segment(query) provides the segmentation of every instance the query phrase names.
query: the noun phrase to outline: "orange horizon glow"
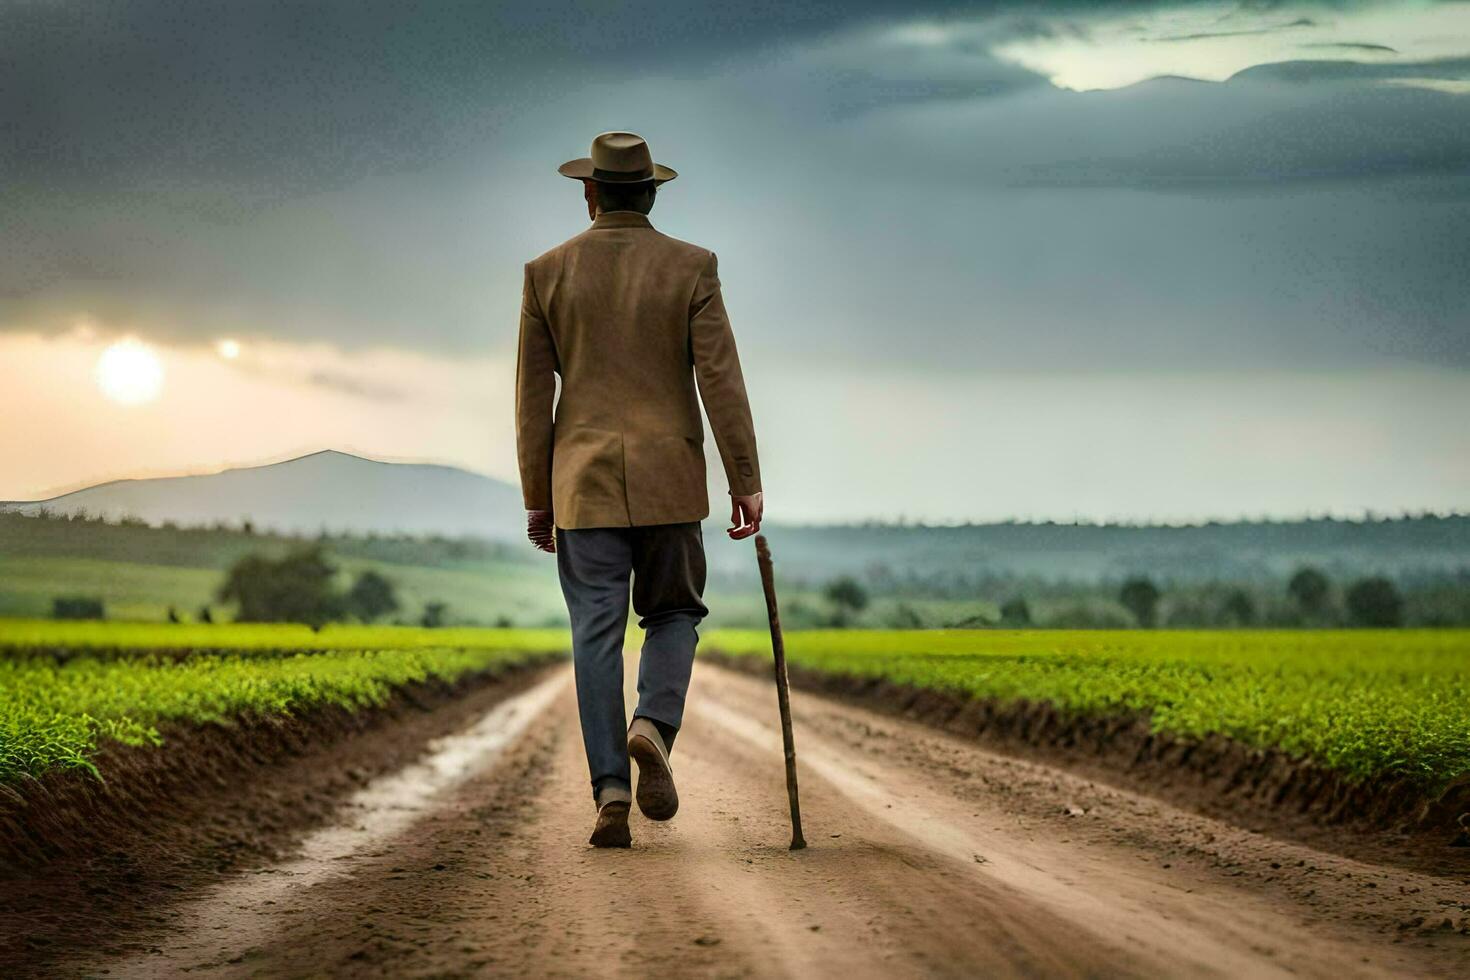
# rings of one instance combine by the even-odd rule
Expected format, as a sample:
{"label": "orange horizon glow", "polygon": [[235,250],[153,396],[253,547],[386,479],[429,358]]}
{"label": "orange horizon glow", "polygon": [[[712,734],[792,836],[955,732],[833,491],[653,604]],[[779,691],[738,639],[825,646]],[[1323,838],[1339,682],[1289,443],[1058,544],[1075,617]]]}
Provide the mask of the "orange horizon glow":
{"label": "orange horizon glow", "polygon": [[387,349],[346,353],[327,345],[254,342],[227,358],[217,344],[162,345],[135,335],[120,337],[93,328],[60,334],[0,333],[0,385],[7,394],[0,420],[0,500],[42,500],[107,481],[193,474],[277,462],[329,448],[386,461],[418,461],[458,466],[504,479],[513,478],[514,436],[507,409],[514,372],[508,363],[491,358],[444,359]]}
{"label": "orange horizon glow", "polygon": [[[945,378],[899,377],[830,365],[780,365],[753,360],[747,380],[766,466],[768,504],[782,521],[823,523],[900,518],[938,523],[1015,519],[1176,521],[1463,510],[1470,488],[1470,436],[1458,420],[1470,414],[1470,391],[1459,372],[1427,366],[1387,366],[1347,371],[1000,371]],[[449,464],[516,484],[511,358],[377,348],[346,351],[328,344],[253,339],[232,359],[221,356],[216,339],[170,344],[144,337],[168,375],[153,400],[123,406],[101,391],[94,373],[100,356],[120,338],[99,328],[62,334],[0,333],[0,388],[7,396],[0,417],[0,500],[38,500],[111,480],[184,475],[279,461],[329,448],[375,459]],[[713,497],[725,492],[714,444],[705,442]]]}

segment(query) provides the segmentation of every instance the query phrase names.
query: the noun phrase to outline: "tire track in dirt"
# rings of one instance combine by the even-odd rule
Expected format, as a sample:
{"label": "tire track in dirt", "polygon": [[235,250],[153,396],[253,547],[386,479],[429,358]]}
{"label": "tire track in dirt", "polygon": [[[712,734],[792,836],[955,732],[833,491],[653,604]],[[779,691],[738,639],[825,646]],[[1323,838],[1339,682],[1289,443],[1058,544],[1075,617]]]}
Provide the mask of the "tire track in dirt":
{"label": "tire track in dirt", "polygon": [[[593,819],[573,695],[564,670],[545,683],[561,685],[505,730],[505,751],[467,755],[434,792],[401,803],[395,833],[363,836],[349,852],[329,855],[330,871],[236,894],[234,904],[214,898],[172,919],[144,957],[83,964],[86,971],[113,975],[306,976],[955,976],[1457,975],[1470,961],[1462,937],[1395,945],[1383,924],[1402,911],[1439,902],[1458,881],[1365,867],[1265,839],[1036,765],[996,756],[938,732],[810,696],[796,697],[804,817],[811,849],[790,853],[785,794],[771,686],[701,663],[673,759],[683,801],[679,816],[664,825],[633,817],[634,849],[602,852],[585,846]],[[1219,854],[1249,846],[1270,859],[1310,858],[1323,904],[1234,873]],[[1366,875],[1419,893],[1381,896],[1339,918],[1322,911]],[[1068,818],[1060,801],[1077,799],[1088,815]],[[1212,856],[1202,834],[1222,842]]]}

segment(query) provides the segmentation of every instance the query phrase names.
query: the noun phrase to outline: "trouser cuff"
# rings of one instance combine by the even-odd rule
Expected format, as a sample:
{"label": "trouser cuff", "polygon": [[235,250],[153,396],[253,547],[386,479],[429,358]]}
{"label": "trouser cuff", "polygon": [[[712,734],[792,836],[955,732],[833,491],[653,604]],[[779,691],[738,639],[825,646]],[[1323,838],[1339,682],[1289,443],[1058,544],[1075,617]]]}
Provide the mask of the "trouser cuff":
{"label": "trouser cuff", "polygon": [[631,803],[633,799],[630,786],[619,779],[610,778],[600,781],[594,792],[594,802],[598,809],[610,802],[617,801]]}
{"label": "trouser cuff", "polygon": [[649,713],[640,710],[633,719],[642,718],[650,722],[658,732],[664,744],[665,753],[671,752],[674,740],[680,726],[676,723],[671,723]]}

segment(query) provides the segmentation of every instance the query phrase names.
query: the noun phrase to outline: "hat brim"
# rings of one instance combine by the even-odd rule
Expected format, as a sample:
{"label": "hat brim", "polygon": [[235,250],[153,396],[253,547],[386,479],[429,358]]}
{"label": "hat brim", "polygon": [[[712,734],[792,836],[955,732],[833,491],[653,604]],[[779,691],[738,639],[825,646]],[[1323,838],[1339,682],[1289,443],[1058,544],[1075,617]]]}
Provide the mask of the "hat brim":
{"label": "hat brim", "polygon": [[[595,168],[589,156],[568,161],[557,168],[560,174],[569,178],[583,180],[594,180],[604,183],[644,183],[650,178],[631,176],[625,180],[612,178],[605,175],[595,175]],[[652,180],[657,185],[671,180],[677,177],[677,172],[671,168],[655,162]]]}

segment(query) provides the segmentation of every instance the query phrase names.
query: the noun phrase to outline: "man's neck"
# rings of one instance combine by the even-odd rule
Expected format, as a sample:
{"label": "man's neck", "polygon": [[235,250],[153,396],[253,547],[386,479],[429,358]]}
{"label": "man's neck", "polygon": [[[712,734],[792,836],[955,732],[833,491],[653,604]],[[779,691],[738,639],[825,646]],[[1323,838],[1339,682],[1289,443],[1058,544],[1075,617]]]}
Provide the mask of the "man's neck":
{"label": "man's neck", "polygon": [[591,223],[595,227],[625,228],[630,227],[651,228],[652,224],[647,215],[641,212],[630,210],[623,210],[603,211],[599,210]]}

